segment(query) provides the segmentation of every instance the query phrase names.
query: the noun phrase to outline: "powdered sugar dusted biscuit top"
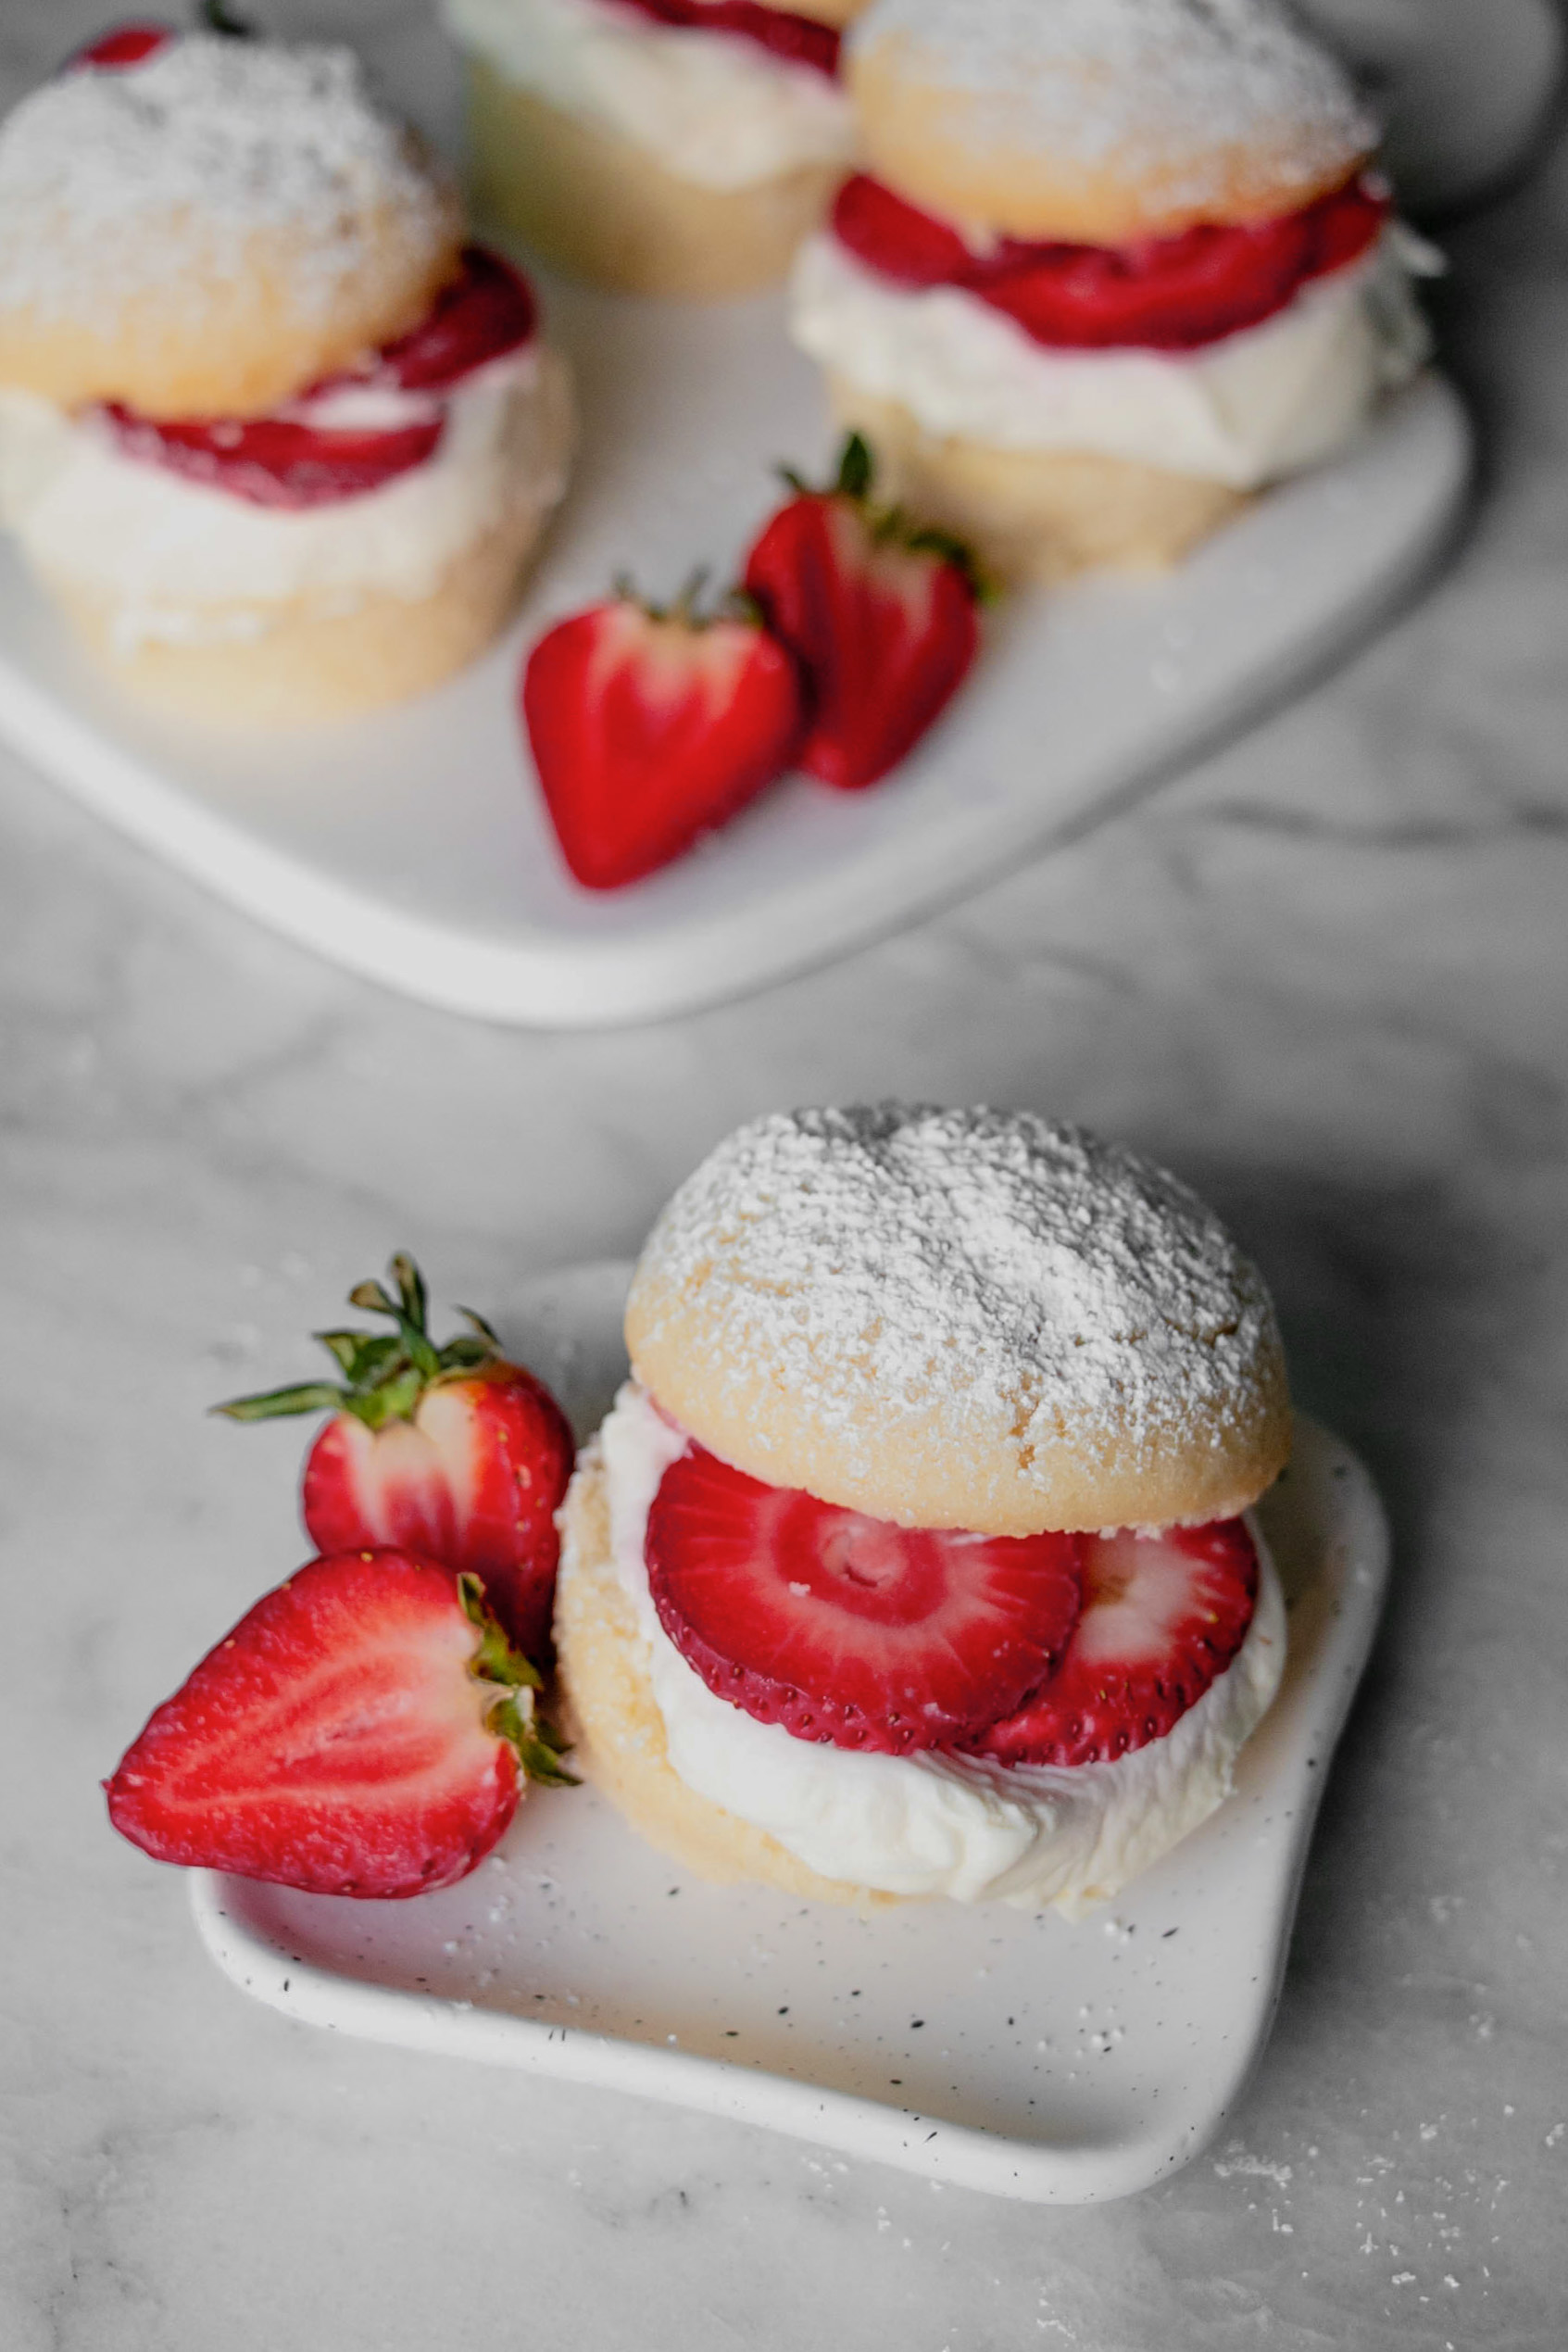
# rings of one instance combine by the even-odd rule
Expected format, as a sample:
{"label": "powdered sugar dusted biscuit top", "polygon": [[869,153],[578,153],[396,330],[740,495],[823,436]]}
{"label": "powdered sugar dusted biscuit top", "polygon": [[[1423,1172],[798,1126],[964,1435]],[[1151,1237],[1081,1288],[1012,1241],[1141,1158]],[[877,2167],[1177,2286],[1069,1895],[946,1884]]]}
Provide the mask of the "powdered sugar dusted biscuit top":
{"label": "powdered sugar dusted biscuit top", "polygon": [[1376,144],[1377,127],[1343,70],[1277,0],[878,0],[852,31],[850,73],[872,170],[910,198],[947,217],[1022,236],[1114,243],[1211,220],[1235,221],[1287,212],[1343,182]]}
{"label": "powdered sugar dusted biscuit top", "polygon": [[158,415],[257,413],[415,323],[454,266],[462,224],[452,190],[409,132],[371,106],[358,60],[347,50],[191,35],[127,68],[73,69],[30,94],[0,127],[0,380],[70,404],[112,396]]}
{"label": "powdered sugar dusted biscuit top", "polygon": [[1031,1113],[887,1105],[775,1114],[745,1126],[721,1145],[677,1193],[653,1230],[633,1279],[626,1327],[635,1372],[663,1408],[712,1450],[753,1475],[900,1523],[1004,1533],[1208,1520],[1243,1509],[1273,1479],[1288,1453],[1288,1405],[1278,1331],[1262,1281],[1212,1214],[1177,1179],[1126,1150]]}

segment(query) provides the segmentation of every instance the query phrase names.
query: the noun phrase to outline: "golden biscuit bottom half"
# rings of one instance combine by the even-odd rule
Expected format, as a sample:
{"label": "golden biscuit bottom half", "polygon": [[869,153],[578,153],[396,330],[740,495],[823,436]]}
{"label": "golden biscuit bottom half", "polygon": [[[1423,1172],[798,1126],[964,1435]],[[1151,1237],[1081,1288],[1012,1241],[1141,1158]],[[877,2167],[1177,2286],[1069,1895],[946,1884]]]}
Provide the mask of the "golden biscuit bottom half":
{"label": "golden biscuit bottom half", "polygon": [[1090,451],[1020,451],[930,433],[903,404],[863,391],[841,374],[831,374],[828,392],[836,421],[861,433],[876,459],[879,493],[960,536],[975,549],[984,570],[1005,583],[1056,583],[1094,569],[1165,571],[1245,509],[1250,495],[1214,481]]}
{"label": "golden biscuit bottom half", "polygon": [[[432,594],[416,601],[387,594],[367,596],[347,611],[320,611],[303,600],[258,614],[255,608],[228,608],[233,636],[194,643],[150,641],[128,648],[119,641],[115,608],[82,592],[79,583],[56,578],[44,582],[99,663],[135,698],[183,718],[216,726],[285,726],[343,719],[411,698],[442,684],[481,655],[513,617],[546,517],[535,507],[519,507],[453,560]],[[222,626],[223,614],[215,610],[207,625]]]}

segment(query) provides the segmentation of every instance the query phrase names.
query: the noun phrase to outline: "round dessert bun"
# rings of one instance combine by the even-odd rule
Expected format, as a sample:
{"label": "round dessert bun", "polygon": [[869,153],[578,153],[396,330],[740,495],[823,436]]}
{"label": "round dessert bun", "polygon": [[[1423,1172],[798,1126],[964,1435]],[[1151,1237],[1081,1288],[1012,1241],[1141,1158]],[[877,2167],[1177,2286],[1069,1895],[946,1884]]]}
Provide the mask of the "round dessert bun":
{"label": "round dessert bun", "polygon": [[499,72],[481,57],[467,62],[469,132],[473,201],[479,219],[509,242],[517,242],[562,273],[609,291],[671,298],[714,300],[744,296],[782,283],[798,246],[825,216],[844,170],[837,163],[811,163],[749,185],[726,190],[703,186],[671,174],[648,151],[612,130],[553,106]]}
{"label": "round dessert bun", "polygon": [[131,68],[73,69],[30,94],[0,127],[0,383],[67,406],[118,400],[154,419],[262,414],[416,325],[458,268],[464,224],[456,191],[413,134],[373,110],[358,61],[345,48],[283,48],[261,41],[187,35]]}
{"label": "round dessert bun", "polygon": [[1244,223],[1293,211],[1341,184],[1368,158],[1377,132],[1343,71],[1273,0],[878,0],[849,36],[847,79],[859,110],[866,168],[909,201],[945,220],[1022,239],[1111,245],[1175,234],[1198,223]]}
{"label": "round dessert bun", "polygon": [[1281,1342],[1264,1284],[1210,1210],[1173,1176],[1126,1150],[1032,1113],[887,1104],[771,1114],[732,1134],[680,1189],[655,1226],[633,1276],[625,1324],[633,1373],[667,1415],[718,1456],[760,1479],[897,1524],[1004,1535],[1198,1524],[1239,1514],[1271,1485],[1289,1455],[1291,1420]]}
{"label": "round dessert bun", "polygon": [[900,1898],[819,1876],[768,1833],[701,1796],[678,1777],[669,1763],[663,1720],[650,1683],[646,1648],[629,1600],[615,1572],[604,1472],[592,1450],[581,1459],[560,1516],[562,1545],[557,1590],[555,1636],[573,1767],[604,1793],[649,1843],[704,1880],[723,1884],[761,1881],[799,1896],[859,1907],[885,1905]]}
{"label": "round dessert bun", "polygon": [[1166,570],[1249,503],[1249,495],[1214,480],[1088,451],[1019,451],[930,432],[904,404],[866,392],[847,377],[829,372],[828,390],[834,417],[845,428],[859,431],[872,451],[880,494],[956,535],[974,550],[985,573],[1010,584],[1056,584],[1087,569]]}

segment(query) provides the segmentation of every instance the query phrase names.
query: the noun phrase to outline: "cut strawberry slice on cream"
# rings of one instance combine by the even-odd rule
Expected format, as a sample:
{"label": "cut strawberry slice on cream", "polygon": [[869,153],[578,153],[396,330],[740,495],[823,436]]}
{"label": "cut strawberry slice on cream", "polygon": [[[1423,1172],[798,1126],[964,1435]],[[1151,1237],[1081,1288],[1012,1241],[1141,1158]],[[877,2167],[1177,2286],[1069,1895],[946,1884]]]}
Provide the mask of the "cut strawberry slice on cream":
{"label": "cut strawberry slice on cream", "polygon": [[476,370],[526,345],[535,331],[538,310],[528,281],[497,255],[474,245],[464,249],[461,275],[440,293],[427,317],[414,329],[381,352],[371,381],[391,382],[406,391],[447,393]]}
{"label": "cut strawberry slice on cream", "polygon": [[1077,1619],[1080,1604],[1077,1538],[1052,1534],[1016,1539],[902,1528],[750,1478],[695,1444],[666,1470],[648,1516],[646,1547],[650,1594],[666,1635],[710,1690],[761,1722],[778,1723],[800,1740],[887,1754],[913,1753],[947,1745],[1013,1713],[1053,1670]]}
{"label": "cut strawberry slice on cream", "polygon": [[1075,1766],[1113,1760],[1165,1735],[1232,1663],[1250,1626],[1259,1589],[1259,1562],[1252,1539],[1243,1520],[1234,1519],[1199,1527],[1081,1538],[1083,1612],[1057,1671],[1028,1704],[966,1745],[1007,1766]]}
{"label": "cut strawberry slice on cream", "polygon": [[1312,279],[1336,270],[1369,252],[1388,219],[1389,203],[1380,185],[1364,175],[1297,212],[1255,224],[1199,226],[1173,237],[1114,247],[1001,239],[985,252],[971,247],[952,226],[918,209],[867,175],[855,175],[841,189],[832,216],[837,242],[872,270],[912,289],[952,285],[1003,311],[1040,345],[1071,348],[1194,349],[1275,316]]}
{"label": "cut strawberry slice on cream", "polygon": [[663,25],[710,31],[746,39],[784,61],[809,67],[831,79],[838,77],[841,38],[837,30],[810,18],[759,4],[759,0],[625,0],[625,4]]}
{"label": "cut strawberry slice on cream", "polygon": [[442,293],[421,324],[382,352],[369,371],[329,378],[279,413],[254,419],[149,420],[118,404],[103,410],[123,453],[256,504],[297,511],[368,495],[433,458],[445,430],[444,401],[478,370],[526,346],[535,331],[536,308],[527,282],[500,258],[477,246],[465,251],[462,274]]}

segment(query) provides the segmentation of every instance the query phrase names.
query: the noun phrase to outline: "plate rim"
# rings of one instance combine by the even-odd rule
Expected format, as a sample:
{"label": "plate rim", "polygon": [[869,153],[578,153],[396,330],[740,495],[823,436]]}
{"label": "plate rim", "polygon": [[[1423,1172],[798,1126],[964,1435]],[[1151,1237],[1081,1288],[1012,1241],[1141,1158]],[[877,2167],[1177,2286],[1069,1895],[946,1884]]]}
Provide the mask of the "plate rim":
{"label": "plate rim", "polygon": [[[1320,1453],[1339,1492],[1320,1571],[1323,1625],[1293,1706],[1307,1732],[1316,1768],[1292,1769],[1290,1830],[1269,1865],[1281,1872],[1265,1964],[1259,1968],[1251,2010],[1201,2116],[1167,2130],[1153,2121],[1100,2147],[1025,2140],[735,2060],[575,2027],[345,1974],[290,1950],[244,1916],[248,1883],[204,1870],[191,1873],[190,1900],[197,1931],[211,1959],[241,1991],[299,2021],[398,2046],[583,2082],[753,2125],[991,2194],[1038,2204],[1088,2204],[1138,2193],[1175,2170],[1212,2140],[1244,2090],[1265,2048],[1280,1997],[1307,1856],[1332,1757],[1375,1638],[1388,1580],[1391,1543],[1387,1516],[1370,1474],[1348,1444],[1308,1415],[1297,1414],[1298,1441]],[[596,1260],[561,1268],[528,1287],[519,1307],[564,1297],[570,1322],[592,1310],[570,1304],[573,1291],[608,1289],[629,1271],[621,1260]]]}

